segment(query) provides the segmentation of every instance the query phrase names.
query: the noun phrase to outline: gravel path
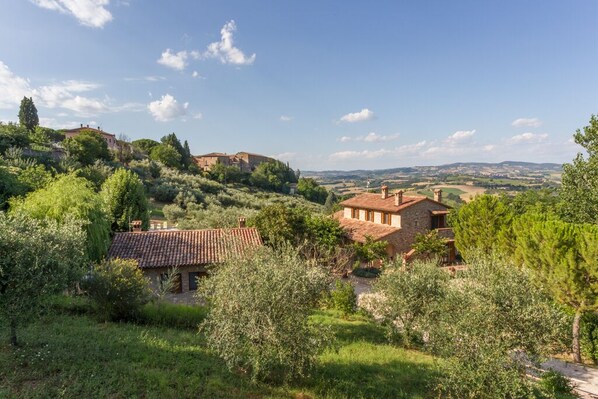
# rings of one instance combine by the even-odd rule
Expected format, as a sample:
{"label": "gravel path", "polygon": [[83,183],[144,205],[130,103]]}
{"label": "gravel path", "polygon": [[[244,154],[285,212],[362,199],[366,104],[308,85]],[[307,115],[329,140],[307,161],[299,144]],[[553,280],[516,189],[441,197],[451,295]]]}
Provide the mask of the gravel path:
{"label": "gravel path", "polygon": [[557,371],[570,379],[573,383],[577,391],[585,398],[598,398],[598,369],[593,368],[582,365],[571,363],[555,359],[546,362],[541,365],[543,369]]}

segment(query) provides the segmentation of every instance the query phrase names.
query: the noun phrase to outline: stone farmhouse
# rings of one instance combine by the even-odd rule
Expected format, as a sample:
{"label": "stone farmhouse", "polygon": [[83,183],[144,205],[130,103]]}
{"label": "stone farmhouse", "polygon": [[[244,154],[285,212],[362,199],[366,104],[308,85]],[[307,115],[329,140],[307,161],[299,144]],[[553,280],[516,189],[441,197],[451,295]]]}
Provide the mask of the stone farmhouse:
{"label": "stone farmhouse", "polygon": [[438,189],[434,191],[434,200],[424,196],[405,196],[402,189],[389,196],[388,186],[382,186],[380,194],[372,193],[365,193],[341,202],[344,210],[337,212],[334,216],[345,230],[352,241],[365,242],[367,236],[376,241],[385,241],[387,245],[387,254],[392,260],[400,256],[405,257],[413,255],[411,250],[417,235],[432,230],[436,230],[440,237],[447,239],[447,254],[443,262],[450,263],[455,261],[454,235],[452,229],[447,227],[446,220],[450,207],[442,203],[442,191]]}
{"label": "stone farmhouse", "polygon": [[76,137],[84,131],[91,131],[100,134],[107,144],[110,150],[118,150],[119,146],[118,140],[115,135],[105,132],[98,126],[97,129],[89,126],[89,125],[84,126],[82,123],[79,128],[64,130],[65,138],[69,138]]}
{"label": "stone farmhouse", "polygon": [[216,152],[193,157],[195,162],[199,168],[205,171],[209,171],[212,167],[218,163],[228,166],[237,166],[242,172],[252,172],[259,164],[274,161],[274,159],[266,156],[245,152],[239,152],[235,154],[228,154]]}
{"label": "stone farmhouse", "polygon": [[138,262],[139,267],[150,280],[153,289],[159,289],[161,282],[165,280],[173,267],[178,269],[175,292],[179,293],[197,290],[197,279],[208,275],[208,267],[223,262],[229,255],[242,254],[251,249],[263,245],[260,235],[256,229],[244,227],[244,220],[240,219],[240,228],[225,229],[185,230],[163,231],[140,231],[116,233],[108,253],[108,258],[134,259]]}

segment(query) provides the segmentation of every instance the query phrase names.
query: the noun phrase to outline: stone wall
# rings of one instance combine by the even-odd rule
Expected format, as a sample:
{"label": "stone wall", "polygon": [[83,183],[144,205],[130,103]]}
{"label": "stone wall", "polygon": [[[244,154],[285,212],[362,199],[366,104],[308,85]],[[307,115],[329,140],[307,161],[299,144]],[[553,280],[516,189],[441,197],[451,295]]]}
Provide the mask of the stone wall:
{"label": "stone wall", "polygon": [[[150,278],[150,287],[154,292],[158,292],[160,288],[160,275],[164,273],[168,273],[172,270],[169,268],[147,268],[142,270],[146,277]],[[181,274],[182,292],[186,292],[190,291],[189,286],[190,288],[189,272],[206,272],[206,266],[186,266],[178,268],[178,272]]]}

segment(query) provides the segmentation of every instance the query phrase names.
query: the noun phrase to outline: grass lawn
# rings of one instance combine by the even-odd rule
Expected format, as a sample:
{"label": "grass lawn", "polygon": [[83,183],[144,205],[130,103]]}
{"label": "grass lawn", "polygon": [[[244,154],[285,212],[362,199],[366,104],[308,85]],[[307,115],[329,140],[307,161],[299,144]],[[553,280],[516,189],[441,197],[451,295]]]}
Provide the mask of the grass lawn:
{"label": "grass lawn", "polygon": [[48,315],[20,330],[21,347],[14,349],[6,344],[7,331],[4,325],[0,330],[0,397],[31,398],[61,397],[66,398],[183,398],[188,397],[213,398],[432,398],[427,385],[434,375],[433,358],[415,351],[407,351],[386,344],[382,328],[359,316],[346,319],[331,311],[320,311],[312,317],[313,321],[330,325],[337,335],[339,350],[324,353],[311,377],[288,386],[253,385],[245,375],[229,372],[222,363],[205,349],[202,336],[194,331],[113,323],[99,323],[87,316],[63,315]]}

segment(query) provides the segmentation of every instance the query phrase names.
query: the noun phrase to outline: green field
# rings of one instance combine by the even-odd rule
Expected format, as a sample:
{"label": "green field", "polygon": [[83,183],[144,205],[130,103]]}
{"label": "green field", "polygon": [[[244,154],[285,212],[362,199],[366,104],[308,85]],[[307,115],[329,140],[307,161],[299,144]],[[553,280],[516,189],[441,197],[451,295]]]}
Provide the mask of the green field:
{"label": "green field", "polygon": [[[23,346],[14,349],[6,344],[5,338],[0,345],[0,397],[21,398],[183,398],[187,397],[216,398],[432,398],[429,387],[434,375],[434,359],[427,355],[394,347],[386,343],[383,330],[367,318],[356,316],[345,320],[332,311],[318,311],[312,320],[330,325],[336,333],[338,351],[331,350],[323,354],[311,377],[287,386],[254,385],[245,374],[238,372],[231,373],[205,348],[202,335],[194,331],[145,326],[123,323],[99,323],[85,315],[49,315],[21,330],[20,339]],[[5,326],[0,326],[0,332],[7,338]]]}

